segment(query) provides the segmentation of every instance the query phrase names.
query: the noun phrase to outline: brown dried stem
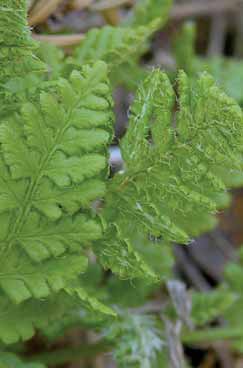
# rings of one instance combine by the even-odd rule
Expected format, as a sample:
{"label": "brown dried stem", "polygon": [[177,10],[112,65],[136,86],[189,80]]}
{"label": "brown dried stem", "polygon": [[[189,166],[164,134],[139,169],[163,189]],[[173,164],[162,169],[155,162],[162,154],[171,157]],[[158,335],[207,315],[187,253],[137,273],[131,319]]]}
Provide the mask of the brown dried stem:
{"label": "brown dried stem", "polygon": [[33,34],[33,38],[39,41],[41,41],[48,42],[57,46],[63,47],[67,47],[76,45],[80,43],[80,42],[84,37],[84,35],[82,34],[62,35],[45,35]]}
{"label": "brown dried stem", "polygon": [[29,23],[30,25],[34,25],[39,24],[45,21],[56,9],[63,0],[40,0],[31,10],[29,16]]}

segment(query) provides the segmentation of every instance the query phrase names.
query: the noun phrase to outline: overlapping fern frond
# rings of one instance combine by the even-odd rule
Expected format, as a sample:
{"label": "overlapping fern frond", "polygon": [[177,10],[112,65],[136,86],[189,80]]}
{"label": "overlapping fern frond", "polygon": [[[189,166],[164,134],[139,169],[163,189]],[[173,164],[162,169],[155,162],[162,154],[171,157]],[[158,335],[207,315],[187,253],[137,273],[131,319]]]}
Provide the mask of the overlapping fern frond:
{"label": "overlapping fern frond", "polygon": [[72,58],[69,59],[69,64],[76,67],[93,61],[94,60],[104,60],[108,65],[109,71],[113,80],[118,78],[123,69],[127,70],[128,66],[136,64],[139,57],[146,49],[146,44],[151,36],[159,26],[159,19],[155,19],[143,26],[133,27],[127,27],[117,26],[119,27],[106,26],[88,31],[84,39],[76,49]]}
{"label": "overlapping fern frond", "polygon": [[215,320],[220,316],[222,316],[229,311],[236,301],[237,297],[232,290],[228,290],[224,288],[220,288],[211,291],[202,293],[198,292],[194,292],[192,295],[192,311],[191,316],[193,323],[197,326],[202,326]]}
{"label": "overlapping fern frond", "polygon": [[196,78],[197,74],[205,70],[212,75],[223,90],[231,97],[235,99],[238,103],[242,105],[243,99],[242,89],[243,77],[243,65],[242,61],[229,57],[218,56],[202,57],[196,54],[196,27],[194,23],[190,22],[186,22],[175,36],[173,44],[174,53],[178,69],[181,68],[192,78]]}
{"label": "overlapping fern frond", "polygon": [[178,94],[177,97],[166,75],[158,70],[154,70],[141,86],[131,109],[129,127],[126,135],[121,144],[126,170],[117,174],[110,183],[103,215],[108,224],[107,237],[97,249],[105,267],[110,268],[123,277],[134,277],[145,271],[145,267],[132,245],[132,236],[140,233],[171,242],[187,243],[191,238],[215,225],[214,212],[226,193],[226,188],[218,173],[218,168],[223,167],[229,171],[242,167],[239,155],[242,149],[243,133],[242,112],[235,102],[218,89],[209,75],[203,74],[194,86],[190,86],[190,81],[184,73],[180,72],[178,78]]}
{"label": "overlapping fern frond", "polygon": [[169,14],[173,3],[173,0],[141,0],[135,4],[133,11],[130,18],[129,17],[128,23],[134,26],[145,25],[155,19],[159,19],[159,24],[161,28],[164,25],[168,19]]}
{"label": "overlapping fern frond", "polygon": [[[181,30],[176,36],[174,40],[174,52],[178,68],[182,68],[188,75],[192,81],[195,81],[203,70],[204,70],[211,74],[216,82],[228,95],[236,100],[240,104],[242,104],[243,97],[242,97],[243,69],[243,65],[241,61],[222,57],[215,57],[203,58],[196,55],[195,47],[196,31],[195,24],[190,22],[184,24]],[[228,175],[228,168],[220,167],[222,168],[218,168],[218,174],[228,188],[233,188],[242,186],[243,180],[243,170],[233,170],[232,175]]]}
{"label": "overlapping fern frond", "polygon": [[116,27],[106,26],[88,31],[84,39],[76,49],[72,58],[70,58],[68,63],[76,67],[94,60],[102,60],[108,63],[111,81],[114,85],[121,84],[127,86],[129,90],[137,87],[139,80],[144,78],[146,74],[146,70],[139,66],[139,58],[146,52],[148,42],[154,33],[167,21],[172,4],[172,0],[160,1],[149,0],[140,2],[135,6],[131,16],[120,25]]}
{"label": "overlapping fern frond", "polygon": [[[190,340],[197,342],[207,341],[226,340],[230,341],[233,350],[243,353],[243,336],[242,313],[243,302],[242,293],[243,272],[242,267],[243,253],[241,248],[237,257],[226,265],[224,275],[224,279],[219,287],[211,291],[202,293],[196,292],[192,292],[192,309],[191,318],[196,328],[192,333]],[[188,330],[184,332],[186,337]],[[211,325],[212,321],[215,324]],[[219,324],[214,322],[220,322]]]}

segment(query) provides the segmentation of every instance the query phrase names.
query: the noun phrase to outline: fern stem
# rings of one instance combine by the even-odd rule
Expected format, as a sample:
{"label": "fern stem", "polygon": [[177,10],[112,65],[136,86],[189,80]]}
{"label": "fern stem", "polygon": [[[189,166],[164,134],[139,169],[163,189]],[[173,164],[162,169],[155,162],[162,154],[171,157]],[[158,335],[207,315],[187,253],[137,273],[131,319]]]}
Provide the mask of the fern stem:
{"label": "fern stem", "polygon": [[64,364],[77,361],[82,359],[93,358],[97,355],[108,352],[112,349],[111,345],[104,341],[102,341],[95,344],[82,344],[81,346],[73,348],[58,350],[37,355],[34,355],[27,358],[32,362],[39,362],[50,366],[55,365]]}
{"label": "fern stem", "polygon": [[183,343],[188,344],[200,343],[205,342],[212,342],[220,340],[226,340],[233,339],[242,338],[243,334],[243,329],[238,327],[233,328],[225,327],[221,327],[217,328],[211,328],[203,330],[197,331],[190,331],[186,332],[182,335],[182,339]]}

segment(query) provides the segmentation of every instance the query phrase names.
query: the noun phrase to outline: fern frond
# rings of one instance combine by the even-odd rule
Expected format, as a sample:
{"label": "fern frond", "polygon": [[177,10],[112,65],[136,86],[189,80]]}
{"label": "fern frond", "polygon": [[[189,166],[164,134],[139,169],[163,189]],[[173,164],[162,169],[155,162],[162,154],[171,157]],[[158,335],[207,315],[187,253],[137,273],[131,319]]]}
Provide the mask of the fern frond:
{"label": "fern frond", "polygon": [[15,355],[11,353],[4,352],[0,352],[0,368],[45,368],[45,366],[43,364],[39,363],[29,363],[23,362]]}
{"label": "fern frond", "polygon": [[[169,11],[172,4],[172,0],[166,0],[165,2],[159,1],[146,1],[142,4],[135,5],[135,15],[119,27],[106,26],[88,31],[84,39],[76,49],[73,57],[69,58],[67,70],[74,67],[76,68],[81,64],[89,63],[95,60],[102,60],[108,63],[111,80],[113,84],[124,84],[132,90],[138,83],[138,78],[144,78],[147,72],[138,66],[138,59],[147,49],[147,43],[155,31],[164,24],[168,17]],[[138,75],[134,81],[134,71]]]}
{"label": "fern frond", "polygon": [[32,337],[35,333],[37,329],[45,329],[53,322],[64,317],[69,314],[83,307],[89,309],[98,314],[114,317],[115,313],[110,308],[105,306],[92,296],[89,296],[85,289],[81,287],[74,287],[70,286],[59,293],[54,293],[47,299],[43,298],[42,300],[30,299],[18,305],[12,303],[2,295],[0,301],[0,309],[1,313],[0,320],[0,340],[6,344],[11,344],[22,340],[24,341]]}
{"label": "fern frond", "polygon": [[223,288],[221,289],[217,289],[210,292],[204,293],[194,292],[192,295],[192,308],[191,317],[194,324],[198,326],[202,326],[212,321],[220,316],[223,316],[226,311],[229,310],[236,300],[237,299],[233,292],[232,292]]}
{"label": "fern frond", "polygon": [[[196,55],[195,47],[196,31],[195,24],[190,22],[191,23],[185,23],[180,31],[174,40],[174,52],[178,68],[181,68],[187,72],[193,82],[201,72],[203,70],[207,71],[215,79],[218,84],[229,96],[233,98],[241,104],[243,100],[242,90],[241,86],[243,82],[243,66],[242,62],[228,58],[226,59],[222,57],[213,57],[205,59]],[[217,167],[217,174],[229,189],[242,186],[243,180],[243,173],[242,168],[237,170],[238,169],[231,170],[232,175],[228,175],[229,169],[228,167]],[[223,208],[229,205],[230,195],[226,196],[222,196],[218,198],[217,203],[218,208]],[[242,160],[242,151],[239,156],[239,159]]]}
{"label": "fern frond", "polygon": [[233,98],[242,105],[243,101],[242,87],[243,79],[243,66],[242,61],[227,57],[228,58],[220,57],[210,57],[206,58],[200,57],[196,54],[196,47],[195,43],[196,35],[196,28],[194,23],[188,23],[186,22],[175,37],[174,42],[174,51],[177,67],[186,71],[192,78],[196,78],[197,74],[204,70],[211,74],[220,86],[229,96]]}
{"label": "fern frond", "polygon": [[[215,225],[214,215],[217,205],[215,199],[219,195],[225,193],[225,185],[215,171],[216,167],[227,167],[231,170],[240,168],[239,153],[242,149],[243,131],[242,112],[235,102],[218,89],[210,76],[204,73],[193,88],[184,73],[180,72],[178,79],[178,110],[174,116],[175,93],[166,75],[158,70],[154,70],[141,86],[130,113],[130,124],[126,135],[121,144],[123,157],[125,162],[125,171],[117,174],[110,183],[103,215],[108,223],[107,238],[97,250],[105,266],[122,276],[133,277],[140,268],[134,264],[130,268],[134,247],[127,245],[131,239],[131,234],[143,233],[146,238],[150,235],[171,242],[187,243],[191,237]],[[140,260],[136,258],[138,264]]]}
{"label": "fern frond", "polygon": [[16,83],[19,77],[24,81],[25,78],[28,73],[44,71],[44,64],[41,62],[34,56],[33,51],[37,46],[31,38],[30,30],[27,26],[27,4],[26,0],[2,0],[0,6],[0,45],[1,49],[0,62],[0,96],[1,100],[0,115],[2,115],[12,110],[15,102],[19,99],[18,95],[15,93],[11,93],[11,85]]}
{"label": "fern frond", "polygon": [[[243,81],[243,75],[242,68],[243,70],[243,65],[242,61],[232,59],[220,58],[214,57],[208,61],[201,59],[201,68],[203,68],[213,75],[214,77],[226,92],[230,96],[236,100],[242,107],[243,99],[242,88],[241,88]],[[199,62],[199,68],[200,66],[200,60]]]}
{"label": "fern frond", "polygon": [[[226,265],[224,273],[226,290],[234,294],[236,300],[234,304],[229,309],[225,311],[224,316],[228,324],[228,328],[236,327],[240,329],[242,326],[242,315],[243,299],[242,295],[243,275],[243,271],[242,267],[243,261],[243,248],[241,247],[238,253],[238,260],[233,261]],[[233,343],[239,351],[243,351],[243,332],[241,337]]]}
{"label": "fern frond", "polygon": [[49,80],[53,80],[63,76],[63,71],[65,64],[65,56],[63,51],[61,48],[51,44],[52,43],[44,42],[39,42],[38,47],[35,53],[36,55],[47,67],[48,74],[46,76]]}
{"label": "fern frond", "polygon": [[133,14],[129,20],[129,24],[132,24],[133,26],[144,25],[148,24],[150,22],[155,19],[159,19],[160,26],[163,26],[166,22],[168,18],[173,2],[173,0],[142,0],[138,2],[137,2],[133,10]]}
{"label": "fern frond", "polygon": [[200,57],[196,54],[196,28],[194,23],[190,22],[186,22],[182,27],[174,39],[174,54],[176,59],[177,67],[186,71],[191,78],[196,78],[197,74],[204,70],[211,74],[220,86],[229,96],[233,98],[242,105],[243,99],[242,88],[241,88],[243,81],[243,69],[241,61],[236,60],[232,58],[216,57],[210,57],[206,58]]}
{"label": "fern frond", "polygon": [[137,89],[139,86],[142,80],[144,80],[147,76],[149,72],[149,68],[144,68],[141,64],[140,66],[139,60],[134,59],[136,60],[132,61],[130,59],[128,63],[121,64],[119,68],[115,68],[115,70],[111,72],[110,77],[113,86],[123,86],[128,91],[132,91],[130,92],[136,93]]}
{"label": "fern frond", "polygon": [[243,247],[241,246],[238,251],[237,253],[237,257],[234,262],[232,261],[227,264],[224,271],[224,275],[226,282],[229,287],[229,289],[233,290],[238,293],[241,294],[242,290],[243,280],[243,271],[242,267],[243,263]]}
{"label": "fern frond", "polygon": [[[104,195],[105,189],[104,180],[107,173],[107,146],[111,138],[113,117],[111,96],[106,74],[106,65],[100,61],[92,67],[84,67],[81,73],[73,72],[69,82],[62,78],[51,92],[43,92],[38,103],[29,103],[24,105],[20,114],[16,114],[0,126],[1,160],[1,170],[0,191],[1,217],[0,244],[2,260],[7,256],[9,261],[1,276],[1,286],[13,300],[20,302],[31,296],[48,294],[47,281],[52,290],[59,289],[65,284],[63,280],[68,261],[57,258],[68,252],[80,253],[92,241],[102,237],[102,226],[90,211],[92,202]],[[30,278],[24,276],[24,272],[33,273],[40,286],[39,292]],[[83,260],[77,256],[77,266],[66,279],[70,279],[71,274],[78,271],[78,263]],[[49,265],[41,262],[49,259]],[[43,271],[49,268],[49,274]],[[81,273],[84,268],[79,266]],[[81,207],[85,214],[80,212]]]}
{"label": "fern frond", "polygon": [[[194,293],[192,297],[193,304],[192,313],[192,318],[199,327],[206,323],[211,321],[219,317],[223,317],[224,322],[224,326],[218,329],[218,335],[217,333],[217,329],[209,329],[207,337],[205,333],[205,339],[207,339],[210,334],[212,340],[226,339],[230,339],[232,347],[239,352],[243,352],[243,333],[242,314],[243,302],[242,293],[243,271],[242,267],[243,255],[242,248],[239,253],[239,258],[226,265],[225,272],[225,277],[223,285],[211,292],[205,293]],[[194,332],[194,338],[197,338],[197,334],[203,333],[204,331],[199,330]]]}
{"label": "fern frond", "polygon": [[137,27],[119,27],[105,26],[99,29],[93,29],[88,32],[87,33],[84,39],[79,46],[75,49],[73,60],[71,57],[70,61],[77,65],[93,62],[93,60],[102,60],[108,63],[110,71],[123,63],[128,62],[143,52],[146,42],[153,33],[158,28],[158,22],[154,21],[143,26]]}
{"label": "fern frond", "polygon": [[195,53],[196,31],[195,24],[192,22],[185,22],[176,36],[173,41],[173,49],[177,65],[177,67],[183,69],[187,74],[191,76],[197,72],[195,63],[196,57]]}

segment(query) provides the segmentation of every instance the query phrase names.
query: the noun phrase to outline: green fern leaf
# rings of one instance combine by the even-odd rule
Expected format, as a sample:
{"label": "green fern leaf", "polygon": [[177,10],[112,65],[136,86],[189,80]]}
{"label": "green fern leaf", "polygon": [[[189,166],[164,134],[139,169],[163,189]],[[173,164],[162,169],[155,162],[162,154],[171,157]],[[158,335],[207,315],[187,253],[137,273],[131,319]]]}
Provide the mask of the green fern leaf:
{"label": "green fern leaf", "polygon": [[192,295],[192,313],[191,317],[194,324],[198,326],[202,326],[206,323],[210,322],[222,315],[228,310],[229,310],[236,300],[236,296],[231,292],[222,288],[223,289],[214,290],[210,292],[204,293],[200,293],[194,292]]}
{"label": "green fern leaf", "polygon": [[[218,329],[218,336],[214,329],[208,331],[212,339],[215,335],[215,339],[231,339],[231,344],[233,349],[239,352],[243,352],[243,339],[242,310],[243,306],[242,289],[243,276],[242,263],[242,248],[240,251],[238,260],[233,261],[226,265],[225,272],[225,277],[223,285],[214,291],[207,293],[194,293],[192,298],[193,302],[192,315],[194,322],[200,326],[219,317],[223,317],[224,322],[224,326]],[[198,330],[198,335],[204,332],[199,330]],[[195,332],[195,338],[197,338],[197,332]]]}
{"label": "green fern leaf", "polygon": [[0,115],[4,115],[14,110],[15,104],[20,98],[17,93],[11,93],[11,86],[17,83],[20,76],[23,84],[26,75],[33,72],[39,72],[44,70],[44,64],[34,56],[33,51],[37,46],[31,38],[30,32],[27,26],[27,7],[26,0],[2,0],[0,6],[0,45],[1,49],[0,64],[0,96],[1,100]]}
{"label": "green fern leaf", "polygon": [[114,69],[120,65],[134,59],[137,56],[141,55],[148,39],[158,27],[158,22],[154,21],[143,26],[134,28],[130,27],[118,27],[106,26],[99,29],[93,29],[88,32],[87,33],[84,39],[74,52],[74,57],[70,59],[70,63],[77,65],[93,62],[93,60],[102,60],[109,64],[109,69],[115,73]]}
{"label": "green fern leaf", "polygon": [[151,22],[152,20],[157,19],[159,20],[160,26],[164,25],[168,19],[169,14],[173,3],[173,0],[142,0],[138,2],[137,2],[134,8],[133,13],[130,19],[129,20],[129,24],[135,25],[136,26],[141,25],[145,25]]}
{"label": "green fern leaf", "polygon": [[[172,4],[171,0],[164,2],[148,1],[140,7],[140,5],[135,6],[135,14],[133,18],[129,20],[119,27],[105,26],[99,29],[93,29],[87,32],[84,39],[76,49],[74,53],[73,57],[69,58],[67,64],[66,73],[74,67],[78,68],[80,64],[90,63],[94,60],[102,60],[108,63],[111,81],[114,85],[121,84],[128,86],[129,89],[133,89],[138,84],[138,80],[144,78],[146,74],[146,70],[138,66],[138,61],[142,54],[146,52],[147,48],[147,43],[152,35],[158,28],[164,24],[168,17],[169,10]],[[136,81],[134,79],[135,75],[136,73]]]}
{"label": "green fern leaf", "polygon": [[[216,57],[213,57],[205,59],[196,55],[195,47],[196,31],[195,24],[190,22],[191,23],[185,23],[180,31],[176,36],[174,40],[174,52],[178,68],[185,70],[190,77],[193,83],[202,70],[204,70],[211,74],[219,85],[229,96],[233,98],[241,104],[243,100],[242,90],[241,86],[243,82],[242,62],[228,58],[228,59]],[[229,188],[241,187],[243,182],[243,173],[242,168],[232,170],[232,168],[223,166],[215,168],[217,175],[225,184]],[[221,195],[216,200],[218,208],[223,208],[229,205],[231,199],[229,195],[225,196]],[[239,156],[239,159],[242,160],[242,151]],[[228,175],[229,169],[232,175]]]}
{"label": "green fern leaf", "polygon": [[[106,207],[103,214],[108,224],[107,238],[97,250],[102,260],[103,264],[124,277],[134,277],[141,264],[137,256],[137,264],[129,268],[131,256],[134,248],[130,243],[128,254],[126,243],[131,241],[131,234],[144,233],[146,238],[150,235],[156,238],[161,238],[170,242],[187,243],[190,238],[215,225],[214,215],[217,205],[214,198],[218,195],[224,194],[226,189],[224,183],[214,172],[215,168],[227,166],[231,169],[236,169],[240,167],[239,153],[241,150],[243,137],[242,112],[235,102],[220,91],[207,74],[202,75],[193,88],[185,74],[181,72],[178,78],[178,110],[174,117],[175,94],[166,75],[158,70],[154,70],[141,86],[139,90],[130,113],[130,124],[126,135],[121,144],[123,157],[125,162],[125,171],[119,173],[110,181],[108,193],[106,199]],[[122,239],[126,239],[125,245]]]}
{"label": "green fern leaf", "polygon": [[210,57],[206,58],[200,57],[196,54],[196,48],[195,44],[196,36],[196,28],[194,23],[190,22],[186,22],[180,30],[174,39],[173,45],[175,58],[176,58],[177,67],[182,69],[193,78],[196,78],[197,74],[204,70],[211,74],[223,90],[231,97],[235,99],[238,103],[242,104],[243,100],[242,88],[241,87],[243,82],[242,61],[231,58],[217,57]]}
{"label": "green fern leaf", "polygon": [[[104,180],[107,173],[107,146],[111,138],[113,117],[111,96],[106,74],[106,64],[99,62],[92,67],[84,67],[81,73],[74,72],[68,81],[60,80],[51,92],[42,93],[39,102],[34,104],[28,103],[23,106],[21,114],[17,114],[0,126],[1,162],[0,201],[2,209],[0,238],[1,256],[9,258],[8,267],[2,271],[1,286],[11,299],[18,303],[32,296],[46,296],[50,290],[46,283],[50,283],[51,291],[63,288],[66,282],[79,273],[84,271],[84,267],[79,265],[83,258],[77,255],[77,265],[69,275],[65,275],[65,268],[70,260],[60,259],[66,252],[79,253],[92,242],[102,236],[102,226],[90,212],[92,202],[104,195],[105,189]],[[34,274],[33,278],[40,286],[35,289],[30,277],[24,276],[25,272]],[[40,263],[49,259],[48,263]],[[86,214],[80,213],[81,208]],[[17,261],[20,256],[21,262]]]}
{"label": "green fern leaf", "polygon": [[176,59],[177,67],[183,69],[187,74],[191,76],[197,72],[195,60],[196,60],[195,49],[196,33],[195,24],[192,22],[185,22],[180,30],[176,35],[173,41],[173,51]]}
{"label": "green fern leaf", "polygon": [[65,56],[63,51],[61,48],[51,44],[52,43],[44,42],[40,42],[38,47],[35,53],[38,58],[47,66],[47,70],[48,72],[45,76],[46,79],[51,80],[57,79],[63,75],[64,68],[65,64]]}

